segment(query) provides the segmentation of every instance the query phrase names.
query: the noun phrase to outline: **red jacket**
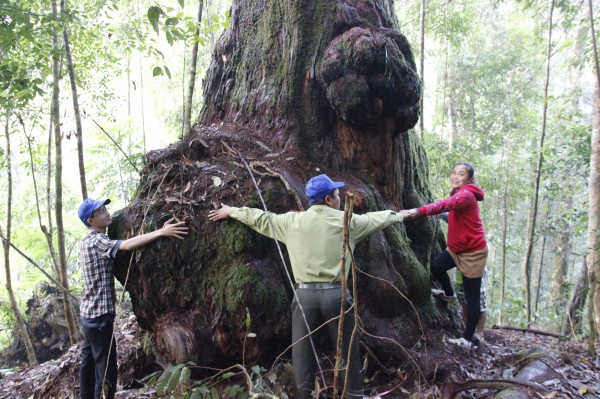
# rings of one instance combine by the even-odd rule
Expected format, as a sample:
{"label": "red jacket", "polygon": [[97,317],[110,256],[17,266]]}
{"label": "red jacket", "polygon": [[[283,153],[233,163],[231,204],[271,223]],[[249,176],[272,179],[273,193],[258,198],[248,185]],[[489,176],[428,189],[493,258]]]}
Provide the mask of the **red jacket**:
{"label": "red jacket", "polygon": [[450,197],[440,201],[418,208],[419,216],[426,216],[434,215],[449,211],[448,220],[448,236],[447,241],[448,247],[451,251],[456,253],[467,252],[472,252],[483,249],[487,245],[484,228],[481,220],[479,207],[477,202],[483,200],[485,191],[473,184],[467,184],[454,191]]}

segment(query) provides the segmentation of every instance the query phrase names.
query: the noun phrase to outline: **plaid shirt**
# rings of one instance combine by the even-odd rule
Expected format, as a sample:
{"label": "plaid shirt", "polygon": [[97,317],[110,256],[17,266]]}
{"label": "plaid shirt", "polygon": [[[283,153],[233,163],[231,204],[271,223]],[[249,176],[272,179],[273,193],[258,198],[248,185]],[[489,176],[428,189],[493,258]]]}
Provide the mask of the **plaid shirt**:
{"label": "plaid shirt", "polygon": [[114,277],[113,271],[114,259],[119,248],[121,240],[112,240],[105,234],[90,229],[81,242],[80,247],[80,253],[84,279],[84,285],[80,308],[80,316],[83,318],[94,318],[106,314],[115,314],[115,301],[116,299]]}

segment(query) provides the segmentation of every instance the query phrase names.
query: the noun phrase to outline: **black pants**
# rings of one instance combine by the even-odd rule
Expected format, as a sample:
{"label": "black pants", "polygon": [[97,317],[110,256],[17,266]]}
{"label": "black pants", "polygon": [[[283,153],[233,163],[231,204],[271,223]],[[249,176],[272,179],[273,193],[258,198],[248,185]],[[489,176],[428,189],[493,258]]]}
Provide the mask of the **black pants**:
{"label": "black pants", "polygon": [[[109,321],[105,326],[99,327],[89,327],[84,324],[83,328],[84,336],[84,341],[82,345],[82,352],[80,374],[81,399],[113,399],[115,395],[117,380],[116,342],[113,338],[113,322]],[[102,395],[103,388],[105,395]]]}
{"label": "black pants", "polygon": [[[463,336],[466,340],[471,341],[475,332],[481,311],[480,294],[482,277],[470,278],[463,275],[463,282],[465,299],[467,304],[467,317],[466,324]],[[454,292],[447,271],[457,266],[447,250],[445,250],[435,259],[431,266],[431,271],[436,280],[441,284],[442,288],[447,296],[453,296]]]}
{"label": "black pants", "polygon": [[[296,289],[297,297],[301,304],[311,331],[315,331],[323,323],[330,320],[325,327],[333,348],[335,348],[337,341],[338,326],[341,303],[341,288],[336,289]],[[300,392],[300,399],[311,399],[314,386],[317,364],[307,333],[306,324],[295,298],[292,302],[292,360]],[[359,351],[360,334],[356,335],[354,340],[350,340],[355,323],[353,310],[345,314],[342,335],[342,358],[339,388],[340,392],[348,375],[347,393],[346,398],[363,398],[363,381],[362,366]],[[348,292],[346,310],[352,305],[352,299]],[[350,351],[350,365],[346,362]]]}

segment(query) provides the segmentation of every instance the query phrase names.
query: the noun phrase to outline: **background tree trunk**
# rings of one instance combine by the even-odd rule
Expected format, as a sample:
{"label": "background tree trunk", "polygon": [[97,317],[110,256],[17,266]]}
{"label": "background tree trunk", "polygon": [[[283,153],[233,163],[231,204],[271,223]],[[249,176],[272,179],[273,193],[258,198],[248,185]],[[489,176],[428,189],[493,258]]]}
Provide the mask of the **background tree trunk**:
{"label": "background tree trunk", "polygon": [[[67,260],[65,244],[65,235],[63,223],[62,213],[62,136],[60,124],[59,94],[60,76],[60,62],[58,32],[54,27],[53,42],[53,79],[52,102],[52,125],[54,132],[55,156],[55,215],[56,219],[58,252],[60,265],[58,274],[59,280],[64,287],[68,289],[69,286],[67,272]],[[71,343],[74,344],[79,341],[79,329],[74,317],[71,305],[67,295],[63,293],[65,316],[68,325]],[[54,17],[58,21],[58,13],[56,0],[52,0],[52,9]]]}
{"label": "background tree trunk", "polygon": [[588,234],[587,250],[588,248],[587,265],[589,277],[590,296],[589,305],[591,334],[589,344],[590,352],[595,352],[594,343],[595,339],[600,333],[600,286],[597,282],[597,276],[600,275],[600,243],[598,239],[600,228],[600,69],[594,23],[592,1],[589,2],[590,27],[591,26],[593,49],[596,77],[596,86],[594,92],[592,108],[592,129],[589,188]]}
{"label": "background tree trunk", "polygon": [[546,131],[547,105],[549,80],[550,74],[550,65],[552,45],[553,14],[554,10],[554,0],[550,0],[550,5],[547,48],[546,71],[546,78],[544,88],[544,93],[542,123],[538,148],[538,157],[535,182],[534,186],[531,210],[528,218],[526,234],[526,246],[525,255],[522,266],[522,271],[524,279],[524,284],[526,300],[526,313],[528,326],[531,321],[531,258],[533,249],[535,234],[535,228],[537,217],[539,191],[541,175],[542,171],[544,143]]}
{"label": "background tree trunk", "polygon": [[[5,240],[2,240],[4,252],[4,261],[6,280],[6,287],[9,298],[11,308],[13,312],[19,335],[25,347],[30,368],[38,364],[33,347],[26,326],[25,322],[21,314],[13,291],[10,262],[10,246],[12,227],[12,177],[11,150],[9,129],[11,112],[9,110],[6,117],[5,133],[6,145],[5,153],[8,191],[7,196],[7,222]],[[0,227],[0,235],[4,236],[1,226]]]}
{"label": "background tree trunk", "polygon": [[[550,292],[550,299],[549,304],[552,310],[551,313],[552,316],[559,316],[563,314],[568,297],[569,291],[566,285],[566,280],[568,273],[568,260],[571,250],[571,245],[570,238],[571,234],[570,227],[564,218],[560,218],[558,224],[557,235],[555,243],[555,249],[553,254],[552,267],[552,274]],[[572,199],[567,197],[566,201],[561,201],[558,209],[563,210],[572,209]],[[562,324],[552,323],[554,332],[558,333],[562,333]]]}
{"label": "background tree trunk", "polygon": [[566,331],[573,335],[581,333],[581,317],[585,304],[589,289],[588,273],[586,260],[584,256],[581,272],[577,280],[566,317]]}
{"label": "background tree trunk", "polygon": [[[76,131],[77,143],[80,184],[83,200],[88,198],[86,178],[84,159],[83,140],[83,134],[79,104],[75,73],[70,47],[68,31],[65,26],[63,33],[63,41],[69,76],[73,106],[74,115],[76,124]],[[66,0],[61,0],[61,13],[66,13]]]}
{"label": "background tree trunk", "polygon": [[[182,134],[187,135],[191,129],[191,116],[195,83],[197,67],[198,49],[199,41],[194,38],[194,42],[192,46],[189,74],[189,78],[187,90],[186,101],[184,108],[184,122]],[[199,36],[199,27],[202,20],[202,13],[204,1],[202,0],[198,0],[197,26],[195,33],[195,37]]]}
{"label": "background tree trunk", "polygon": [[[538,264],[538,270],[537,283],[535,299],[534,306],[534,312],[537,313],[538,311],[538,307],[540,300],[541,289],[542,283],[542,279],[544,267],[544,262],[545,252],[547,240],[547,235],[548,234],[544,233],[542,238],[542,242],[540,254],[540,258]],[[547,216],[549,213],[549,209],[548,207]]]}
{"label": "background tree trunk", "polygon": [[[256,190],[240,156],[248,160],[270,211],[277,212],[306,208],[304,185],[311,176],[322,173],[346,182],[346,189],[354,193],[356,213],[389,208],[413,208],[431,200],[427,179],[428,165],[418,134],[410,130],[418,121],[421,87],[412,53],[404,36],[394,29],[392,2],[305,1],[295,2],[256,1],[233,1],[230,27],[218,41],[205,81],[201,123],[179,144],[149,154],[135,201],[114,219],[109,234],[125,238],[133,232],[153,230],[171,215],[188,222],[193,233],[183,241],[161,240],[117,261],[117,276],[129,292],[140,326],[153,332],[159,354],[174,362],[189,360],[216,365],[240,362],[245,347],[245,361],[267,364],[290,345],[291,290],[273,242],[236,222],[210,223],[205,214],[220,203],[260,207]],[[440,250],[440,236],[434,221],[426,219],[397,225],[371,237],[356,248],[359,291],[357,301],[364,329],[363,340],[381,359],[399,359],[405,356],[398,344],[410,347],[427,338],[427,328],[435,322],[453,325],[448,314],[441,318],[430,296],[429,259]],[[250,315],[255,338],[246,339],[246,310]],[[182,192],[184,207],[174,210],[173,201],[178,202]]]}

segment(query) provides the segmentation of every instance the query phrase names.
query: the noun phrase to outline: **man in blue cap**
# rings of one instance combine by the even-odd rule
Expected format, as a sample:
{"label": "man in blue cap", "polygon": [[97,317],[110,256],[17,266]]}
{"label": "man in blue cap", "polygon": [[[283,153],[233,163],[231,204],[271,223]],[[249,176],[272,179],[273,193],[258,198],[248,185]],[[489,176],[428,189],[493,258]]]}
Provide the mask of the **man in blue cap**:
{"label": "man in blue cap", "polygon": [[105,205],[110,203],[110,199],[96,200],[87,198],[79,207],[78,214],[81,221],[88,227],[88,231],[82,240],[80,246],[80,254],[84,280],[84,285],[80,305],[80,314],[84,335],[80,373],[81,399],[113,399],[116,391],[117,375],[116,343],[113,336],[113,324],[115,316],[115,304],[116,296],[113,269],[115,257],[118,251],[133,251],[161,237],[174,237],[183,239],[187,232],[184,222],[172,223],[173,219],[166,221],[162,228],[149,233],[136,236],[126,240],[111,240],[106,234],[106,229],[111,223],[112,219]]}
{"label": "man in blue cap", "polygon": [[[314,377],[317,365],[308,338],[307,323],[311,332],[327,321],[327,330],[333,343],[337,341],[338,317],[340,312],[342,296],[341,287],[341,251],[343,244],[343,230],[344,212],[340,210],[339,188],[344,186],[344,182],[333,182],[325,173],[309,179],[305,191],[311,206],[307,211],[278,214],[267,213],[259,209],[231,207],[223,204],[221,208],[209,212],[209,217],[213,222],[231,217],[243,223],[261,234],[274,238],[286,244],[296,285],[295,290],[296,294],[292,304],[292,360],[300,392],[300,399],[311,399],[314,388]],[[342,368],[348,371],[341,376],[342,387],[347,373],[348,397],[362,397],[364,388],[359,351],[359,336],[350,342],[355,322],[353,312],[348,312],[345,317],[342,338]],[[349,236],[349,246],[353,251],[356,243],[374,233],[403,220],[402,215],[390,210],[353,215],[350,223]],[[346,253],[346,279],[350,269],[350,256]],[[352,299],[348,294],[347,309],[352,305]],[[306,317],[306,322],[297,301],[299,301]],[[345,363],[351,350],[350,363]]]}

